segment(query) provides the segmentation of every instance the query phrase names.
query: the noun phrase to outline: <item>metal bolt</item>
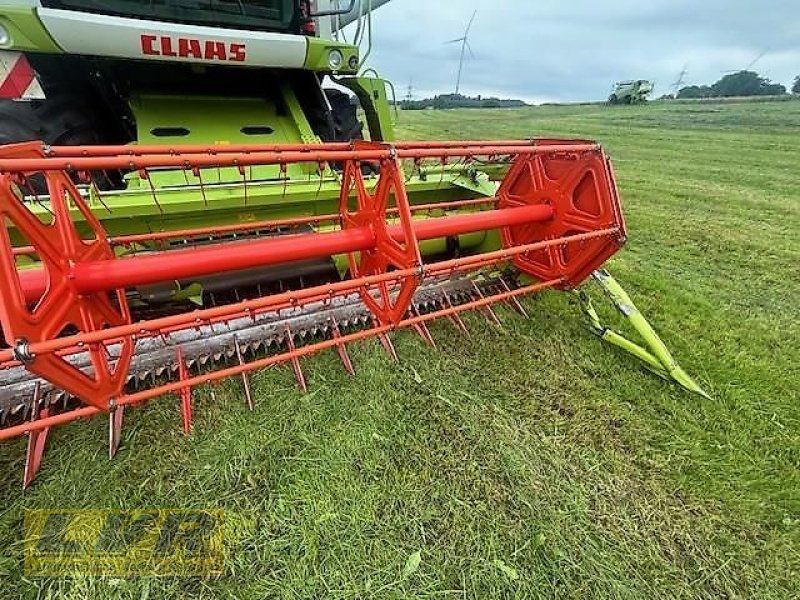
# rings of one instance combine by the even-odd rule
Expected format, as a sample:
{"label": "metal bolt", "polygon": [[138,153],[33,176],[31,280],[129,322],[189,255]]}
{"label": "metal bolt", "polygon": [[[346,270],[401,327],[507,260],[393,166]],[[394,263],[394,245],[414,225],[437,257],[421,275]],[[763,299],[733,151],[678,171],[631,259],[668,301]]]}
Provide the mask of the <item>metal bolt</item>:
{"label": "metal bolt", "polygon": [[25,365],[31,364],[35,360],[35,355],[30,352],[30,344],[26,339],[20,338],[16,343],[12,351],[15,359],[19,362]]}

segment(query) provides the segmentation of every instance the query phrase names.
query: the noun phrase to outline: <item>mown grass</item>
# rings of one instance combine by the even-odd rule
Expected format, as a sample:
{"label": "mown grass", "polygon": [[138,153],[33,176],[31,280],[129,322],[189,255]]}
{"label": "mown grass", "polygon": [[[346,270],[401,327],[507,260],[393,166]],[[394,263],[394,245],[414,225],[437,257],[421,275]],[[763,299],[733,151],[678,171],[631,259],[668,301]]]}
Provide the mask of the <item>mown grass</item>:
{"label": "mown grass", "polygon": [[[312,392],[299,394],[287,369],[255,375],[256,411],[246,413],[238,381],[196,392],[195,432],[187,438],[180,433],[177,401],[165,399],[130,414],[120,455],[110,463],[104,457],[105,428],[100,419],[54,431],[44,467],[30,491],[20,491],[23,441],[1,448],[0,595],[5,598],[318,598],[586,598],[787,598],[800,596],[800,351],[800,240],[800,103],[756,104],[553,107],[512,110],[403,113],[398,127],[403,138],[501,138],[540,135],[589,137],[602,141],[614,156],[630,229],[630,245],[609,265],[682,361],[714,398],[703,401],[653,377],[629,359],[600,344],[585,331],[569,296],[552,293],[527,302],[532,318],[526,322],[501,309],[502,331],[470,315],[471,338],[462,338],[445,322],[432,328],[441,350],[430,350],[408,332],[395,336],[402,365],[392,365],[374,341],[351,348],[358,375],[348,379],[332,352],[306,361]],[[21,569],[23,508],[220,508],[226,510],[226,573],[219,578],[25,578]],[[422,557],[417,570],[404,568],[415,551]]]}

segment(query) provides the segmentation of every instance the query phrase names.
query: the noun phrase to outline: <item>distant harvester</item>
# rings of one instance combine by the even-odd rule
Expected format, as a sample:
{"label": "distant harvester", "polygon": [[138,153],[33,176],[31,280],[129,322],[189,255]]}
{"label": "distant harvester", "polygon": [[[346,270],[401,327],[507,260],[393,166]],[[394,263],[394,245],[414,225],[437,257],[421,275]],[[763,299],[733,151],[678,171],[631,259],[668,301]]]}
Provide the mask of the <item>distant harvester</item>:
{"label": "distant harvester", "polygon": [[637,104],[647,102],[649,95],[654,91],[655,83],[647,80],[632,80],[630,81],[623,81],[615,83],[613,91],[608,100],[609,104]]}

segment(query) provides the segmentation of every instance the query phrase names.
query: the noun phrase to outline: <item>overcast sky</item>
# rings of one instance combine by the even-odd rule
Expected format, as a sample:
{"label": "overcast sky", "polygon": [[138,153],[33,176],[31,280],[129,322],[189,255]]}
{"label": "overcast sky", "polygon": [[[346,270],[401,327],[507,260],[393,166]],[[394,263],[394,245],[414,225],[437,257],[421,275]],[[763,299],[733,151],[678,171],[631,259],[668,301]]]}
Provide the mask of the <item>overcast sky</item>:
{"label": "overcast sky", "polygon": [[461,93],[520,98],[531,102],[599,100],[608,97],[613,81],[624,79],[655,79],[657,96],[670,91],[685,65],[687,72],[685,84],[713,83],[727,71],[745,68],[764,52],[752,69],[788,87],[800,70],[800,0],[393,0],[375,13],[373,51],[369,63],[396,84],[399,96],[404,97],[411,81],[417,98],[454,90],[459,56],[458,44],[446,45],[445,41],[460,37],[474,9],[479,11],[469,38],[476,57],[466,59]]}

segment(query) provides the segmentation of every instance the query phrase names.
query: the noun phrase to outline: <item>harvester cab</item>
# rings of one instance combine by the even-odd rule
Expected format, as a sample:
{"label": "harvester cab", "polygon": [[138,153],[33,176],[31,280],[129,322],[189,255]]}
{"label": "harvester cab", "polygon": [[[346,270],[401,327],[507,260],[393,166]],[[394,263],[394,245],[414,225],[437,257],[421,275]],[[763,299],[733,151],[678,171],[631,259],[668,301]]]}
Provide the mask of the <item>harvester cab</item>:
{"label": "harvester cab", "polygon": [[[109,421],[109,455],[117,452],[124,409],[174,392],[179,397],[184,430],[192,428],[192,387],[227,377],[240,377],[249,408],[253,403],[248,373],[278,364],[290,364],[301,390],[307,386],[300,359],[321,350],[336,351],[348,372],[354,372],[347,345],[374,336],[397,361],[390,334],[407,327],[433,346],[428,322],[444,317],[464,332],[463,312],[476,310],[498,326],[497,304],[525,315],[522,297],[547,289],[574,291],[592,332],[636,357],[656,373],[700,394],[702,390],[685,374],[618,284],[601,268],[626,242],[626,230],[610,160],[596,142],[530,138],[523,141],[395,142],[385,80],[365,75],[358,41],[368,38],[369,12],[387,1],[340,3],[302,0],[219,1],[44,0],[0,4],[0,62],[5,70],[0,95],[0,255],[0,441],[26,434],[29,438],[24,483],[29,484],[40,464],[48,430],[56,425],[104,413]],[[604,325],[581,284],[595,280],[642,339],[635,343]],[[355,93],[366,116],[366,132],[357,119],[356,104],[341,86]],[[337,32],[354,21],[356,43],[347,43]]]}
{"label": "harvester cab", "polygon": [[[347,141],[360,135],[356,114],[343,91],[321,88],[326,76],[335,76],[358,91],[369,115],[375,113],[375,90],[363,91],[356,76],[361,66],[358,47],[316,35],[319,28],[347,9],[313,13],[310,0],[264,0],[257,2],[212,2],[172,0],[156,3],[116,0],[100,3],[90,0],[44,0],[40,2],[0,5],[0,58],[5,71],[0,97],[28,102],[4,103],[0,119],[0,142],[7,143],[36,139],[52,145],[125,144],[295,143],[320,141]],[[370,132],[378,139],[391,138],[390,124],[383,120]],[[382,88],[376,86],[379,101]]]}

